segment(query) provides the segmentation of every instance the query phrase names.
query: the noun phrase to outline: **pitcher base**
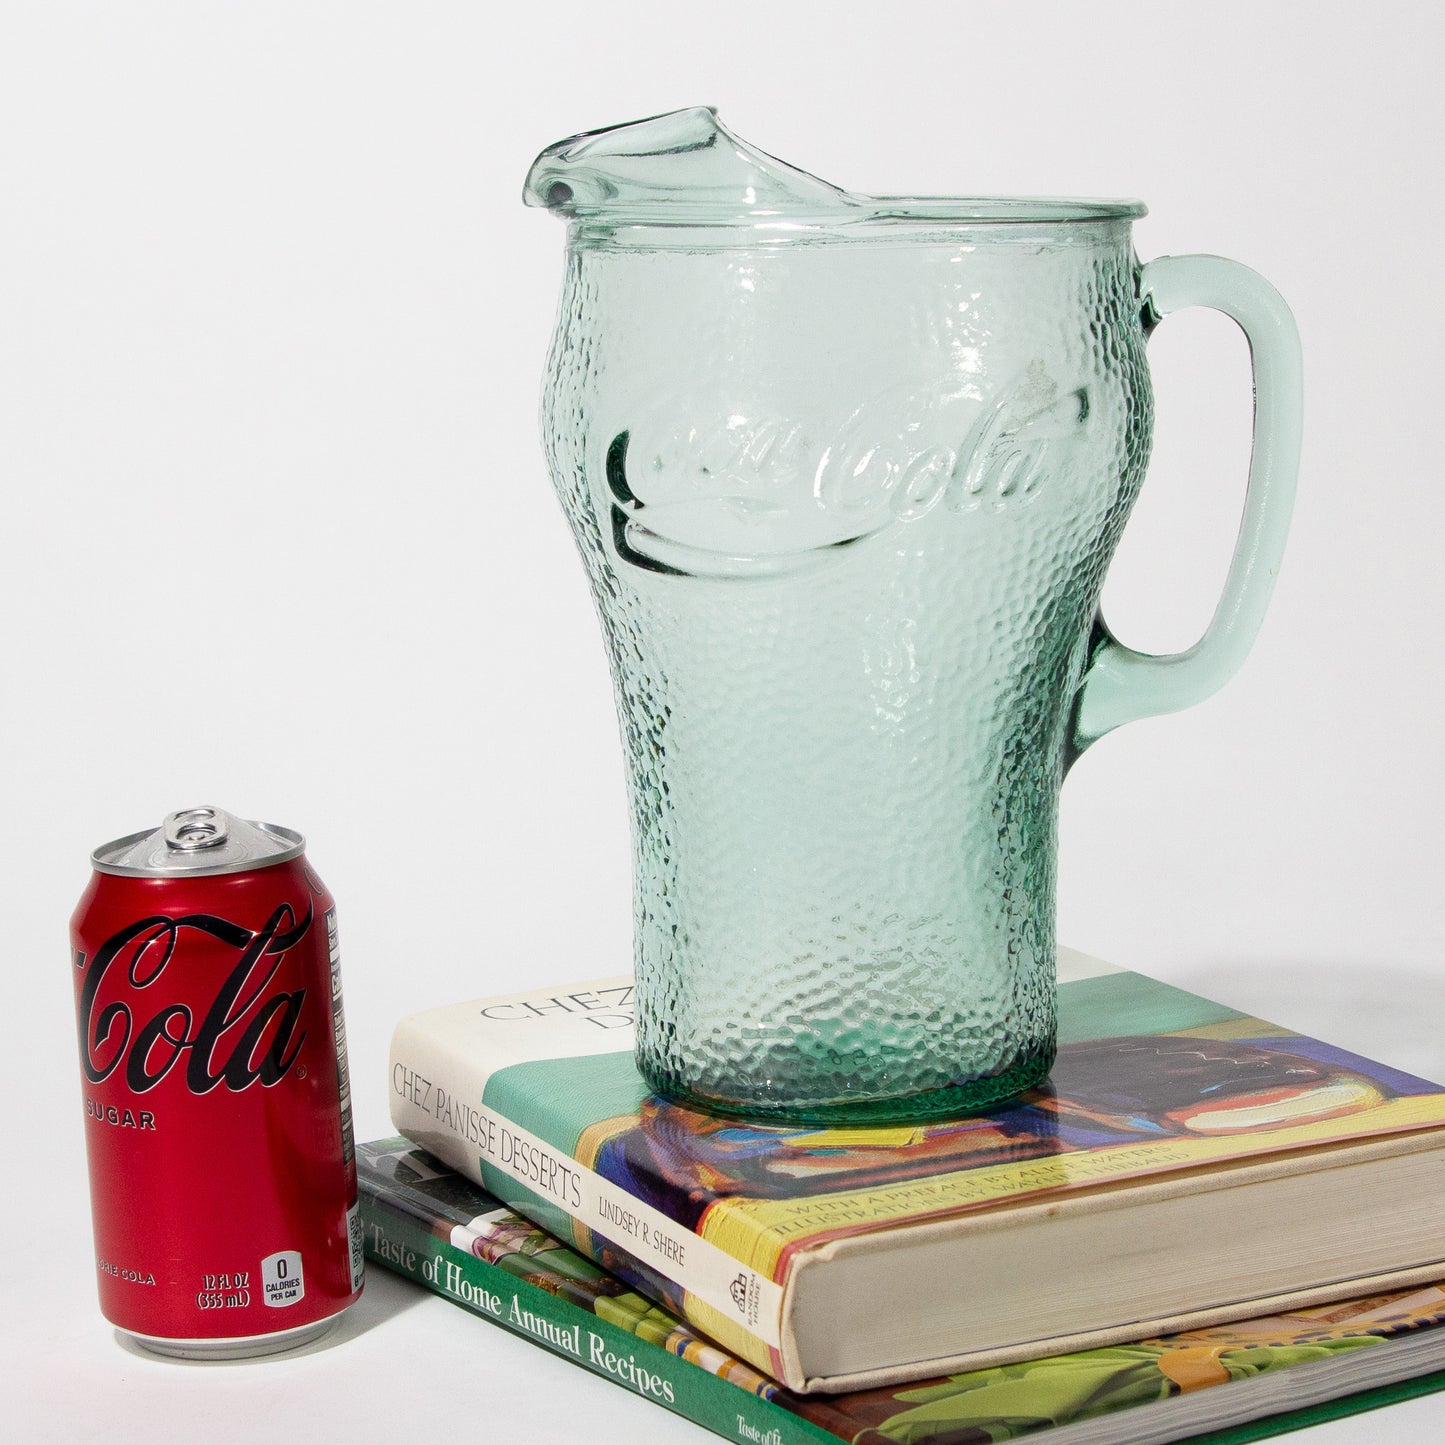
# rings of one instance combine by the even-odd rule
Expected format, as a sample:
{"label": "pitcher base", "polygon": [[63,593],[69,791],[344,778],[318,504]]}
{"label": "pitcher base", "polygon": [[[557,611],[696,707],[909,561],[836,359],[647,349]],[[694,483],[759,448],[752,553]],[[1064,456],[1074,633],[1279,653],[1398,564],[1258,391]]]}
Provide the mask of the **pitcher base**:
{"label": "pitcher base", "polygon": [[885,1098],[845,1098],[823,1101],[796,1101],[764,1095],[741,1098],[701,1091],[675,1079],[655,1077],[653,1070],[643,1066],[642,1073],[651,1088],[675,1102],[711,1114],[777,1126],[799,1124],[835,1126],[916,1123],[970,1116],[1010,1101],[1044,1081],[1055,1059],[1053,1047],[1026,1055],[1004,1072],[944,1088]]}

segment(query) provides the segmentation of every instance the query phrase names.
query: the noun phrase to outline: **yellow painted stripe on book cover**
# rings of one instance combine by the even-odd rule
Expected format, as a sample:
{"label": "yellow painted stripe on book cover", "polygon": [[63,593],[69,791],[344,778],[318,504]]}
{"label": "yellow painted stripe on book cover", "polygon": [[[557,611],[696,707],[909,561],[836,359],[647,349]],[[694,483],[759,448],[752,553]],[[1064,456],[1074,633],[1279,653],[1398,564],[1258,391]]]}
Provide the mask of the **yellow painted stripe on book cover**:
{"label": "yellow painted stripe on book cover", "polygon": [[1239,1159],[1253,1159],[1292,1149],[1445,1123],[1445,1095],[1423,1095],[1390,1100],[1352,1120],[1353,1129],[1331,1119],[1238,1137],[1187,1137],[1068,1153],[1017,1164],[962,1170],[875,1189],[827,1194],[784,1201],[729,1198],[712,1205],[701,1223],[699,1235],[762,1274],[774,1279],[784,1250],[835,1232],[871,1229],[921,1219],[935,1219],[1017,1198]]}

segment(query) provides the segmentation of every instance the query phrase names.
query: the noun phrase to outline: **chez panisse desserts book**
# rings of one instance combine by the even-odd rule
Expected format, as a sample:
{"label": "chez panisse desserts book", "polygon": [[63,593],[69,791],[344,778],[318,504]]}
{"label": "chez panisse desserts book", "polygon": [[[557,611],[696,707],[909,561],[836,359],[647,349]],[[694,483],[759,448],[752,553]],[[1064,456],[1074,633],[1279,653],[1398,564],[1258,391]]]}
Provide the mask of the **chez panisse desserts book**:
{"label": "chez panisse desserts book", "polygon": [[630,982],[613,979],[449,1006],[404,1018],[394,1033],[390,1073],[392,1120],[399,1131],[749,1364],[800,1393],[865,1389],[1111,1345],[1445,1280],[1445,1094],[1435,1085],[1141,975],[1061,952],[1059,1058],[1047,1084],[988,1114],[912,1128],[768,1128],[702,1114],[649,1094],[633,1066]]}
{"label": "chez panisse desserts book", "polygon": [[729,1439],[766,1445],[980,1445],[1046,1433],[1047,1445],[1140,1445],[1189,1439],[1204,1445],[1233,1445],[1445,1387],[1445,1287],[1429,1285],[1116,1346],[866,1391],[832,1395],[793,1393],[702,1338],[680,1320],[399,1137],[357,1149],[365,1246],[372,1259],[450,1301]]}

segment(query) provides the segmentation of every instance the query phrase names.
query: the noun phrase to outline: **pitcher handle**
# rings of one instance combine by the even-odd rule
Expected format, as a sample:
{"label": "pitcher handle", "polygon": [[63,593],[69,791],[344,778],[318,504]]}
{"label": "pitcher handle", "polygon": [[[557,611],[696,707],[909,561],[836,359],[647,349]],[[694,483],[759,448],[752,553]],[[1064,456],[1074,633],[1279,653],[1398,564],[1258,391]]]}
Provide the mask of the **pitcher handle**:
{"label": "pitcher handle", "polygon": [[1075,716],[1075,748],[1079,752],[1122,723],[1187,707],[1211,695],[1238,669],[1258,633],[1274,585],[1291,516],[1300,453],[1302,422],[1302,365],[1299,337],[1292,315],[1279,293],[1255,271],[1217,256],[1195,255],[1157,258],[1141,268],[1140,295],[1146,328],[1183,307],[1203,306],[1220,311],[1238,324],[1249,343],[1254,387],[1254,418],[1251,459],[1240,531],[1221,599],[1203,636],[1188,650],[1168,655],[1144,654],[1119,643],[1100,617],[1096,622],[1092,655],[1080,687]]}

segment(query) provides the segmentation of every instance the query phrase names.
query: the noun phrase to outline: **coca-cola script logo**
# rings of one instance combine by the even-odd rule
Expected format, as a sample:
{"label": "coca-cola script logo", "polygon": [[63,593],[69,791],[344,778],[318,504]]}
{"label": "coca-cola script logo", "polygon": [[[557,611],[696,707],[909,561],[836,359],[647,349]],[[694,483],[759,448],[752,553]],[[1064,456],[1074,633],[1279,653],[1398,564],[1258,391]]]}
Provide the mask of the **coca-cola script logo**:
{"label": "coca-cola script logo", "polygon": [[[77,953],[76,965],[85,969],[79,1012],[80,1047],[86,1079],[97,1085],[123,1065],[125,1082],[136,1095],[152,1090],[185,1058],[185,1087],[193,1094],[204,1095],[223,1085],[234,1093],[256,1084],[273,1087],[293,1068],[306,1035],[299,1027],[306,989],[268,991],[288,951],[304,938],[314,922],[311,909],[298,921],[290,905],[281,904],[258,932],[209,914],[159,915],[144,918],[115,933],[89,960]],[[165,975],[188,933],[202,934],[232,949],[238,957],[200,1017],[185,1002],[169,1001],[147,1015],[147,992]],[[101,1004],[102,992],[121,995]]]}
{"label": "coca-cola script logo", "polygon": [[1081,454],[1102,437],[1087,382],[1062,382],[1039,360],[999,392],[987,392],[980,381],[945,377],[930,385],[906,382],[841,413],[823,409],[803,417],[779,414],[768,397],[739,395],[714,408],[663,389],[611,438],[603,460],[613,543],[619,559],[643,570],[666,574],[745,578],[776,576],[822,565],[845,549],[932,517],[931,527],[980,511],[1018,517],[1051,489],[1071,486]]}

